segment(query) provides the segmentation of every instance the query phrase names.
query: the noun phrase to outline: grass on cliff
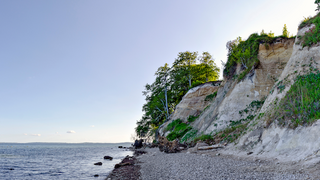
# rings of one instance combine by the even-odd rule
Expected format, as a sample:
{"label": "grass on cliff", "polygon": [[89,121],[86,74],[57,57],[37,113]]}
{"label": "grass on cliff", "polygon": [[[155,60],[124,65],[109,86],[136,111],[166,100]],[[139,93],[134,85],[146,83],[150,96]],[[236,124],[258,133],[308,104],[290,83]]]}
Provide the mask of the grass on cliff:
{"label": "grass on cliff", "polygon": [[305,18],[305,20],[303,20],[299,26],[299,30],[300,29],[304,27],[309,26],[312,24],[316,25],[305,33],[303,36],[298,36],[299,41],[297,43],[302,45],[304,47],[306,46],[311,47],[311,46],[320,42],[320,13],[317,14],[317,15],[313,17]]}
{"label": "grass on cliff", "polygon": [[191,115],[189,116],[187,121],[190,123],[194,122],[199,116],[193,116]]}
{"label": "grass on cliff", "polygon": [[312,72],[307,75],[299,75],[294,83],[289,90],[284,98],[279,102],[279,106],[276,108],[273,119],[277,119],[280,125],[290,125],[288,126],[294,128],[300,125],[308,125],[319,119],[320,119],[320,74],[318,69],[316,74]]}
{"label": "grass on cliff", "polygon": [[[285,38],[287,38],[283,36],[279,36],[275,37],[265,34],[260,35],[256,33],[252,33],[247,40],[243,41],[242,41],[240,37],[236,40],[231,42],[231,41],[227,43],[227,48],[229,49],[227,62],[224,66],[224,70],[223,72],[224,76],[228,78],[229,79],[235,76],[238,80],[242,80],[248,73],[254,69],[254,67],[258,66],[260,62],[258,58],[259,46],[262,42],[266,47],[267,49],[269,48],[269,44],[273,42],[275,39],[280,37]],[[242,72],[238,75],[235,75],[236,68],[237,64],[241,64],[241,68]]]}
{"label": "grass on cliff", "polygon": [[169,124],[168,125],[166,129],[166,130],[170,131],[171,130],[173,131],[168,134],[167,139],[170,141],[172,141],[176,139],[181,139],[188,131],[192,130],[192,127],[189,125],[185,123],[183,123],[180,119],[176,119],[178,120],[175,120]]}
{"label": "grass on cliff", "polygon": [[309,25],[313,24],[313,20],[318,17],[320,16],[320,11],[318,14],[313,17],[310,16],[306,18],[305,16],[304,19],[305,20],[302,20],[298,28],[298,30],[299,30],[307,26],[311,26]]}

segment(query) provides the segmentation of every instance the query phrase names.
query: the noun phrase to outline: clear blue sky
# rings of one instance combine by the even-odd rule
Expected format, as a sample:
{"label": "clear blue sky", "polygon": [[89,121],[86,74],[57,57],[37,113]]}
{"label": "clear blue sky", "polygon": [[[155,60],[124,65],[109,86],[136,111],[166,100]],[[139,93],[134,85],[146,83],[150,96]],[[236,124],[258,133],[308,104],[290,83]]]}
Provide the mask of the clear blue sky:
{"label": "clear blue sky", "polygon": [[163,0],[159,1],[141,0],[85,0],[53,0],[49,1],[37,0],[20,0],[8,1],[2,0],[0,6],[0,142],[120,142],[129,141],[137,120],[141,117],[144,98],[141,93],[146,83],[152,83],[156,69],[166,63],[172,63],[179,52],[187,51],[209,51],[216,60],[217,65],[221,65],[220,60],[226,61],[226,42],[240,36],[246,39],[251,33],[271,30],[280,36],[284,23],[288,28],[291,33],[296,34],[299,22],[305,17],[316,14],[314,0],[242,0],[227,0],[223,1],[209,0]]}

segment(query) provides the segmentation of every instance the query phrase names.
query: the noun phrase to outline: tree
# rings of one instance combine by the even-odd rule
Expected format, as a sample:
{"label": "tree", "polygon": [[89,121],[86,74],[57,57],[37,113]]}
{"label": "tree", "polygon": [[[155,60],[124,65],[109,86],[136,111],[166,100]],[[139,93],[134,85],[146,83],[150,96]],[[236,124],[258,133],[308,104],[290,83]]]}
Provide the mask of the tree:
{"label": "tree", "polygon": [[156,73],[154,74],[158,76],[156,80],[157,81],[158,79],[159,83],[159,87],[162,88],[164,88],[165,98],[165,107],[167,118],[166,116],[167,120],[169,116],[168,103],[168,98],[167,94],[168,88],[168,80],[170,69],[171,68],[169,68],[167,63],[165,63],[165,65],[161,67],[159,67]]}
{"label": "tree", "polygon": [[[181,100],[183,96],[187,93],[190,88],[191,81],[203,83],[207,80],[216,80],[219,74],[219,70],[214,63],[212,56],[208,52],[203,53],[201,57],[198,58],[197,52],[191,52],[188,51],[184,52],[180,52],[177,59],[174,62],[171,68],[167,63],[163,66],[159,67],[155,73],[155,81],[151,84],[145,84],[145,90],[142,92],[145,97],[146,103],[143,105],[142,109],[144,113],[141,119],[137,121],[137,127],[135,128],[137,136],[141,138],[149,138],[156,134],[158,127],[166,121],[173,112],[176,106]],[[197,64],[196,59],[200,59],[201,64]]]}
{"label": "tree", "polygon": [[260,34],[261,35],[266,35],[266,32],[265,34],[264,30],[263,28]]}
{"label": "tree", "polygon": [[315,2],[314,2],[317,6],[317,7],[316,11],[320,11],[320,0],[315,0]]}
{"label": "tree", "polygon": [[283,34],[283,36],[288,38],[289,36],[289,32],[288,32],[286,24],[284,24],[283,31],[282,36]]}
{"label": "tree", "polygon": [[220,70],[216,65],[214,62],[214,60],[211,55],[207,52],[203,52],[201,57],[199,59],[200,63],[201,61],[200,68],[201,68],[200,72],[202,72],[205,76],[206,80],[204,81],[208,82],[210,77],[211,79],[209,80],[214,80],[218,79],[218,74],[220,71]]}
{"label": "tree", "polygon": [[193,66],[196,62],[196,60],[198,53],[196,52],[191,52],[187,51],[185,52],[180,52],[178,55],[178,57],[173,64],[173,67],[176,68],[180,68],[182,70],[186,70],[189,83],[189,87],[191,87],[192,73],[192,64]]}

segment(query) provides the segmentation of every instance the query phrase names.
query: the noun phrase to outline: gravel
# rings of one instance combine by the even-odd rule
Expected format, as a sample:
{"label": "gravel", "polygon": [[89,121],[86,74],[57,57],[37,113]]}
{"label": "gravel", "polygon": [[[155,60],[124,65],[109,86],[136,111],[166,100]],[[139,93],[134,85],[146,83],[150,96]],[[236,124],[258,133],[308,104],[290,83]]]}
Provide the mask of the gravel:
{"label": "gravel", "polygon": [[223,180],[232,179],[291,179],[289,180],[298,179],[310,179],[310,176],[301,170],[291,169],[289,165],[287,169],[284,165],[263,160],[245,159],[236,159],[238,158],[222,155],[217,155],[217,152],[213,151],[211,153],[203,154],[189,154],[184,152],[171,154],[162,153],[156,148],[152,149],[145,149],[149,153],[137,157],[138,160],[141,167],[141,179],[144,180],[182,180],[189,179],[187,180],[225,179]]}

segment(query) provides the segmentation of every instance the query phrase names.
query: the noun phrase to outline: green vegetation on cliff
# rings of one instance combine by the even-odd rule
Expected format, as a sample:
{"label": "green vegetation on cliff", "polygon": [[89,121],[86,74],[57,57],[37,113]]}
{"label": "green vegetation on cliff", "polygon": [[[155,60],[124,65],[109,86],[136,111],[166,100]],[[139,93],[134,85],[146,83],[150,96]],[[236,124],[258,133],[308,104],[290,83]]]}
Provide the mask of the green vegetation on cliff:
{"label": "green vegetation on cliff", "polygon": [[[209,81],[213,81],[218,79],[220,70],[216,65],[211,55],[207,52],[203,52],[199,57],[197,52],[191,52],[187,51],[185,52],[180,52],[178,56],[171,67],[167,64],[161,67],[159,67],[155,74],[156,77],[154,83],[146,85],[143,94],[146,98],[146,102],[143,106],[144,113],[142,118],[137,121],[136,133],[138,137],[150,137],[154,135],[158,127],[167,120],[174,110],[176,106],[181,100],[183,96],[187,93],[190,88]],[[180,130],[178,134],[176,135],[181,135]]]}
{"label": "green vegetation on cliff", "polygon": [[295,82],[287,93],[285,97],[281,100],[277,109],[274,115],[274,119],[277,119],[280,125],[288,125],[293,128],[299,125],[307,125],[312,123],[316,120],[320,119],[320,75],[319,71],[316,73],[312,73],[305,75],[299,75]]}
{"label": "green vegetation on cliff", "polygon": [[[224,72],[223,70],[224,77],[229,79],[234,77],[241,81],[249,72],[255,70],[253,69],[259,65],[258,53],[259,51],[259,45],[264,44],[268,50],[269,44],[273,42],[277,38],[281,37],[282,38],[287,38],[289,32],[287,31],[285,25],[283,34],[286,34],[286,36],[283,35],[275,37],[273,33],[265,34],[263,30],[260,35],[256,33],[251,34],[248,39],[244,41],[239,36],[235,41],[230,41],[226,44],[228,51],[228,58],[227,62],[224,66]],[[235,74],[237,64],[241,64],[241,73],[238,75]]]}
{"label": "green vegetation on cliff", "polygon": [[311,46],[320,42],[320,13],[317,14],[317,15],[311,18],[305,18],[305,20],[300,24],[299,29],[303,28],[304,27],[309,26],[312,24],[316,25],[315,26],[311,28],[309,29],[311,30],[306,31],[304,35],[302,36],[298,36],[299,41],[297,43],[302,45],[303,47],[308,46],[310,47]]}

